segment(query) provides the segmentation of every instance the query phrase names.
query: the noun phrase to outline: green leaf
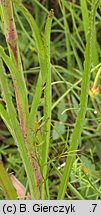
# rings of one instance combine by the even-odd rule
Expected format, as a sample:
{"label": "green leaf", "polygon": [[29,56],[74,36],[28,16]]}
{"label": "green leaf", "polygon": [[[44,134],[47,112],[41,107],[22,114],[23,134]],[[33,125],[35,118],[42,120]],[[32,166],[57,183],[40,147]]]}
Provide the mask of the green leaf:
{"label": "green leaf", "polygon": [[89,32],[87,36],[87,41],[85,53],[84,70],[82,80],[82,84],[80,100],[80,108],[77,116],[75,125],[71,140],[70,148],[69,149],[70,155],[71,156],[67,157],[66,163],[63,174],[60,186],[59,188],[58,197],[57,199],[63,199],[64,197],[68,182],[69,182],[69,178],[74,160],[75,158],[75,154],[73,155],[71,155],[74,150],[75,153],[77,149],[80,141],[81,135],[82,130],[85,118],[86,110],[87,109],[88,93],[90,81],[90,76],[92,61],[92,49],[93,43],[94,29],[96,6],[96,0],[92,0],[91,13],[89,27]]}
{"label": "green leaf", "polygon": [[[17,119],[16,112],[14,105],[12,101],[12,97],[11,96],[10,91],[6,74],[5,69],[3,65],[1,58],[0,61],[0,81],[2,89],[2,90],[6,104],[7,108],[8,116],[2,106],[0,106],[1,115],[3,118],[3,119],[10,131],[10,132],[13,131],[12,135],[18,146],[21,157],[23,161],[28,178],[29,182],[30,190],[32,196],[32,200],[34,197],[34,199],[39,198],[39,192],[38,190],[36,181],[35,176],[31,163],[29,159],[27,148],[26,148],[24,140],[20,127],[19,123]],[[9,116],[10,122],[8,119]]]}

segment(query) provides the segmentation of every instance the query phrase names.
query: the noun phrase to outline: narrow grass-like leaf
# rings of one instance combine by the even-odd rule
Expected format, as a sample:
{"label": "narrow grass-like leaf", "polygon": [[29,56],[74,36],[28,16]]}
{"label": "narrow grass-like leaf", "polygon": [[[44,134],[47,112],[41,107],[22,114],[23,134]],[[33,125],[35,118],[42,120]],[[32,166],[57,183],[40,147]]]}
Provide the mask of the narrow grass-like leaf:
{"label": "narrow grass-like leaf", "polygon": [[[42,92],[42,86],[46,81],[47,73],[47,69],[46,54],[44,45],[42,40],[40,34],[39,30],[33,17],[32,16],[25,7],[21,4],[17,2],[17,5],[26,18],[29,23],[32,30],[34,40],[35,40],[38,52],[39,62],[40,64],[41,74],[39,74],[39,77],[37,82],[35,94],[33,98],[31,109],[29,117],[28,132],[27,141],[25,141],[29,144],[27,145],[29,149],[30,149],[30,153],[33,154],[33,159],[31,156],[31,160],[35,167],[34,167],[37,178],[39,179],[38,182],[39,183],[41,176],[41,175],[38,170],[39,170],[38,166],[34,159],[35,159],[35,154],[36,144],[35,146],[34,139],[34,132],[36,122],[36,118],[37,110],[39,105]],[[32,147],[33,142],[34,144]],[[33,153],[31,153],[32,150]],[[38,171],[38,175],[37,173]]]}
{"label": "narrow grass-like leaf", "polygon": [[89,12],[87,6],[87,0],[80,0],[81,8],[82,14],[83,22],[85,34],[86,38],[87,36],[89,24]]}
{"label": "narrow grass-like leaf", "polygon": [[[71,192],[80,200],[84,200],[84,197],[78,192],[80,191],[76,191],[78,190],[70,183],[68,183],[68,186]],[[60,179],[62,178],[62,174],[60,170],[60,169],[57,168],[53,162],[52,161],[52,166],[53,166],[56,172]]]}
{"label": "narrow grass-like leaf", "polygon": [[[86,38],[87,38],[89,23],[89,13],[87,5],[87,0],[80,0],[82,14],[83,20],[84,29]],[[93,38],[94,36],[94,41],[92,47],[92,62],[94,66],[98,64],[98,54],[97,47],[96,34],[96,30],[94,25],[94,33],[92,34],[94,34]]]}
{"label": "narrow grass-like leaf", "polygon": [[[21,61],[20,57],[18,44],[18,40],[15,23],[14,21],[13,12],[12,1],[10,0],[1,0],[1,5],[3,17],[4,23],[4,31],[10,55],[11,60],[17,70],[13,70],[13,72],[12,74],[12,70],[10,70],[12,75],[16,97],[16,102],[17,104],[19,117],[21,129],[23,134],[24,138],[26,137],[27,122],[28,116],[28,106],[27,91],[24,78]],[[19,84],[23,87],[23,92],[20,87],[19,89],[18,83],[15,80],[17,76],[18,76],[20,80]],[[23,100],[22,98],[21,94],[22,96],[23,94]]]}
{"label": "narrow grass-like leaf", "polygon": [[[47,146],[46,149],[46,154],[43,154],[42,158],[43,163],[46,164],[48,151],[50,128],[49,130],[50,124],[50,118],[51,112],[50,114],[51,107],[50,109],[51,93],[51,81],[50,62],[50,30],[51,26],[52,12],[50,13],[47,22],[46,26],[47,25],[45,33],[45,43],[42,41],[39,30],[34,19],[25,7],[17,2],[17,4],[19,8],[22,12],[26,18],[30,25],[33,33],[34,40],[36,41],[36,45],[37,47],[39,60],[42,77],[42,79],[40,79],[41,77],[38,78],[38,82],[41,81],[40,85],[41,89],[37,88],[36,89],[35,97],[33,99],[32,106],[29,118],[29,127],[30,127],[28,131],[29,131],[28,134],[30,134],[30,136],[28,135],[30,138],[31,144],[33,140],[33,135],[32,133],[31,130],[33,129],[32,126],[32,117],[33,119],[33,123],[35,123],[35,119],[34,121],[36,114],[38,105],[39,105],[42,89],[42,84],[46,83],[45,94],[45,109],[44,120],[47,118],[49,118],[49,120],[46,125],[47,129],[46,128],[47,133],[46,132],[45,132],[44,137],[45,144]],[[43,165],[44,172],[43,170],[44,175],[43,173],[44,179],[45,177],[47,172],[44,166]],[[35,109],[35,104],[37,104],[36,108]],[[34,118],[33,118],[32,114],[34,114]],[[38,89],[40,90],[38,94]],[[37,95],[37,99],[36,101],[36,97]],[[48,103],[46,102],[48,99]],[[43,195],[44,197],[44,193],[42,193]],[[39,84],[36,85],[39,86]],[[33,127],[35,127],[34,124]],[[47,141],[45,141],[46,140],[47,138]],[[44,159],[45,156],[45,161]],[[33,112],[34,111],[36,112]]]}
{"label": "narrow grass-like leaf", "polygon": [[42,192],[42,199],[46,199],[45,188],[46,181],[47,169],[48,151],[49,151],[50,133],[51,115],[51,82],[51,72],[50,55],[50,38],[51,26],[53,15],[53,11],[52,9],[49,13],[46,24],[45,31],[45,36],[44,41],[45,45],[46,57],[46,66],[47,71],[46,84],[44,92],[44,122],[47,118],[48,120],[44,126],[43,129],[43,137],[42,154],[42,175],[43,179]]}
{"label": "narrow grass-like leaf", "polygon": [[45,62],[46,64],[45,57],[46,59],[46,55],[43,42],[41,38],[41,36],[37,25],[34,19],[27,9],[18,1],[15,0],[15,2],[16,4],[24,15],[28,22],[32,30],[34,40],[35,40],[38,53],[39,60],[41,72],[42,74],[43,85],[45,83],[47,74],[46,66]]}
{"label": "narrow grass-like leaf", "polygon": [[8,129],[13,136],[13,130],[12,129],[11,124],[8,113],[7,112],[4,108],[2,104],[0,104],[0,115]]}
{"label": "narrow grass-like leaf", "polygon": [[40,100],[42,92],[42,77],[40,72],[38,79],[36,86],[36,87],[32,103],[30,112],[28,122],[28,131],[27,138],[28,142],[32,144],[33,143],[33,139],[35,128],[36,116],[38,107],[40,103]]}
{"label": "narrow grass-like leaf", "polygon": [[83,76],[82,83],[82,87],[80,101],[80,107],[76,121],[75,127],[73,132],[71,140],[70,149],[68,149],[72,152],[74,152],[74,155],[69,155],[67,158],[66,163],[63,174],[60,186],[58,195],[58,199],[63,199],[65,194],[66,189],[69,179],[70,174],[75,157],[76,151],[78,147],[80,139],[83,126],[85,116],[87,105],[88,92],[89,86],[90,75],[92,56],[92,48],[93,40],[94,26],[95,8],[96,4],[96,0],[92,0],[92,7],[90,21],[90,27],[89,32],[87,38],[87,43],[85,53],[84,71]]}
{"label": "narrow grass-like leaf", "polygon": [[2,162],[0,160],[0,185],[3,191],[4,195],[7,200],[17,200],[17,194],[15,189],[10,179],[10,178],[5,169]]}
{"label": "narrow grass-like leaf", "polygon": [[[39,159],[38,159],[36,154],[34,153],[38,152],[37,150],[36,141],[35,143],[36,135],[36,116],[38,107],[39,107],[41,95],[42,93],[42,77],[40,72],[38,79],[36,86],[36,87],[33,99],[30,114],[29,112],[28,124],[27,139],[26,137],[27,148],[29,151],[29,153],[31,157],[31,161],[33,166],[33,170],[34,170],[37,182],[37,185],[40,186],[40,183],[42,179],[40,169],[38,162]],[[33,156],[33,157],[31,156],[32,154]]]}
{"label": "narrow grass-like leaf", "polygon": [[[22,130],[24,129],[23,126],[23,115],[25,115],[24,119],[29,117],[27,115],[26,117],[27,110],[28,112],[26,105],[26,101],[25,103],[26,99],[25,90],[24,84],[23,86],[21,82],[21,76],[20,78],[19,73],[16,67],[15,68],[15,64],[12,61],[9,56],[8,57],[1,46],[0,49],[0,55],[4,61],[5,63],[8,67],[13,77],[14,86],[16,90],[15,90],[17,97],[17,99],[19,106],[20,111],[19,112],[21,113],[22,119],[20,119],[20,125],[22,128]],[[24,131],[23,131],[22,132],[24,136]]]}
{"label": "narrow grass-like leaf", "polygon": [[[11,123],[12,130],[14,134],[14,138],[18,146],[19,151],[23,161],[28,178],[29,182],[30,190],[32,199],[39,199],[39,192],[38,190],[36,181],[32,166],[30,162],[29,156],[24,140],[19,124],[16,116],[16,112],[12,102],[12,100],[8,84],[7,79],[5,72],[2,62],[0,58],[0,69],[1,67],[0,74],[1,86],[2,88],[4,99],[6,103],[8,113]],[[7,58],[6,60],[8,60]]]}
{"label": "narrow grass-like leaf", "polygon": [[[43,5],[38,1],[36,0],[32,1],[35,2],[42,10],[48,14],[48,12],[47,8],[43,7],[45,6]],[[60,27],[64,29],[64,26],[57,17],[54,16],[54,20],[55,20],[57,24],[59,24]]]}

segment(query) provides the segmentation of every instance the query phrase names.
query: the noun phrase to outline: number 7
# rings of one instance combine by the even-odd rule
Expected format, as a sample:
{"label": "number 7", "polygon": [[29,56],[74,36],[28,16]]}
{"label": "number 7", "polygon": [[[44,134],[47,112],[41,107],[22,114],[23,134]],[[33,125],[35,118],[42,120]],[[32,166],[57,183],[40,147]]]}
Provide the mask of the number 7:
{"label": "number 7", "polygon": [[97,206],[97,204],[93,204],[91,205],[95,207],[93,207],[93,211],[94,213]]}

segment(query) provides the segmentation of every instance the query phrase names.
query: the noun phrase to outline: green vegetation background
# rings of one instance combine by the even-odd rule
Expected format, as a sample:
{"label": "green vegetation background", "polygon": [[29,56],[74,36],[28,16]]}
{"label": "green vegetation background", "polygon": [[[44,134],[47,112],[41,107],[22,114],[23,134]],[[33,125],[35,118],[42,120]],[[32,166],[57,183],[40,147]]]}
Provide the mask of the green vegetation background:
{"label": "green vegetation background", "polygon": [[[51,38],[51,53],[52,75],[52,113],[51,132],[48,165],[49,163],[48,175],[49,181],[50,199],[56,199],[60,183],[60,179],[57,174],[57,169],[62,171],[68,152],[68,148],[70,141],[71,135],[75,126],[75,121],[79,107],[81,89],[82,73],[83,75],[84,54],[88,29],[89,17],[89,10],[91,1],[89,0],[87,2],[88,9],[81,4],[85,1],[53,0],[30,0],[28,1],[24,0],[23,3],[34,17],[42,35],[44,34],[44,28],[48,12],[53,7],[55,15],[52,23]],[[93,55],[91,76],[88,103],[85,121],[80,142],[75,161],[73,165],[70,177],[70,184],[67,189],[66,195],[65,199],[79,199],[77,192],[78,191],[84,199],[101,199],[101,72],[99,75],[96,86],[95,92],[92,93],[92,88],[98,71],[101,66],[101,2],[99,5],[96,15],[95,37],[93,48]],[[35,41],[33,45],[33,42],[31,30],[27,22],[21,12],[15,6],[14,13],[18,35],[19,45],[24,71],[29,97],[29,103],[31,104],[38,74],[40,70]],[[27,181],[24,167],[16,146],[12,137],[1,119],[0,120],[0,160],[2,160],[8,172],[13,173],[22,184],[26,186]],[[6,52],[8,52],[3,29],[3,25],[0,19],[0,43],[4,48]],[[15,96],[13,87],[8,70],[9,83],[13,99],[15,103]],[[41,103],[38,114],[38,120],[40,120],[43,114],[43,110],[42,108],[43,100]],[[1,189],[0,192],[0,199],[3,199],[3,194]],[[1,103],[3,103],[2,98],[2,92],[1,95]],[[73,187],[77,190],[75,193]]]}

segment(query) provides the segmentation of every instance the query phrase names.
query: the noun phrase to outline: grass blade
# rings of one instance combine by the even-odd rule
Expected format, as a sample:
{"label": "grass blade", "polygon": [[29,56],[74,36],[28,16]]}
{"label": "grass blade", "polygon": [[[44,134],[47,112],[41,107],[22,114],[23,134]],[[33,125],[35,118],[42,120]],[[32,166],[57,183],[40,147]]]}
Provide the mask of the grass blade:
{"label": "grass blade", "polygon": [[[25,82],[23,74],[22,66],[19,51],[18,44],[18,40],[15,23],[14,21],[13,12],[12,1],[10,0],[6,1],[7,0],[1,1],[1,5],[3,17],[4,23],[4,31],[10,55],[11,60],[17,70],[13,70],[13,74],[11,68],[10,71],[12,75],[13,82],[16,96],[16,101],[18,109],[20,124],[23,136],[24,136],[25,139],[26,137],[27,130],[26,132],[27,127],[28,111],[29,113],[28,106],[27,91]],[[14,81],[18,79],[17,78],[18,76],[20,80],[19,84],[23,87],[23,91],[21,88],[19,88],[18,82]],[[22,96],[23,94],[23,98]]]}
{"label": "grass blade", "polygon": [[83,76],[82,83],[82,87],[80,101],[80,107],[76,121],[75,127],[73,132],[71,140],[70,149],[68,149],[72,152],[74,152],[74,155],[71,155],[67,157],[66,163],[63,174],[59,190],[58,197],[59,200],[64,198],[65,193],[66,189],[68,183],[71,170],[75,157],[76,153],[75,153],[78,147],[80,139],[83,126],[85,116],[87,105],[88,91],[89,87],[90,75],[91,66],[92,58],[92,50],[94,27],[94,21],[95,11],[96,1],[94,0],[92,0],[92,7],[90,21],[90,28],[89,33],[87,39],[87,43],[85,53],[84,71]]}
{"label": "grass blade", "polygon": [[20,2],[16,0],[14,1],[24,15],[28,22],[32,30],[34,40],[35,40],[38,53],[39,60],[41,72],[42,74],[43,85],[45,83],[46,79],[47,72],[46,67],[46,60],[45,62],[46,55],[44,47],[43,40],[41,38],[40,32],[36,23],[33,17],[29,12],[23,5],[24,4],[20,4],[22,3]]}
{"label": "grass blade", "polygon": [[42,192],[42,199],[46,199],[45,188],[46,180],[47,170],[47,166],[48,154],[50,138],[50,133],[51,115],[51,103],[52,99],[51,98],[51,72],[50,55],[50,38],[51,26],[53,15],[53,11],[52,9],[49,13],[46,24],[45,31],[45,39],[44,39],[46,54],[46,61],[47,71],[46,84],[44,92],[44,122],[47,118],[48,120],[44,126],[43,129],[43,137],[42,154],[42,175],[43,179]]}
{"label": "grass blade", "polygon": [[[82,14],[83,20],[84,29],[86,38],[87,38],[89,23],[89,14],[87,6],[87,0],[80,0]],[[98,64],[98,54],[97,47],[96,34],[96,30],[94,26],[94,33],[92,34],[94,34],[93,38],[94,36],[94,41],[92,47],[92,55],[93,61],[92,62],[94,66]]]}
{"label": "grass blade", "polygon": [[4,108],[2,104],[0,104],[0,113],[1,117],[3,120],[8,129],[13,136],[13,131],[11,125],[11,124],[8,113],[7,112]]}
{"label": "grass blade", "polygon": [[1,85],[5,102],[6,102],[7,109],[10,121],[11,121],[11,125],[14,137],[16,142],[18,146],[19,151],[23,161],[26,172],[28,177],[30,190],[32,199],[39,199],[39,192],[38,190],[36,181],[34,172],[33,171],[33,170],[28,153],[21,130],[19,124],[19,123],[16,116],[16,112],[12,102],[12,100],[9,88],[6,75],[5,74],[5,70],[2,63],[2,60],[0,60],[0,69],[1,67],[0,73]]}
{"label": "grass blade", "polygon": [[17,196],[16,191],[14,188],[9,176],[6,171],[4,167],[2,162],[0,160],[0,184],[6,199],[9,200],[17,200]]}

